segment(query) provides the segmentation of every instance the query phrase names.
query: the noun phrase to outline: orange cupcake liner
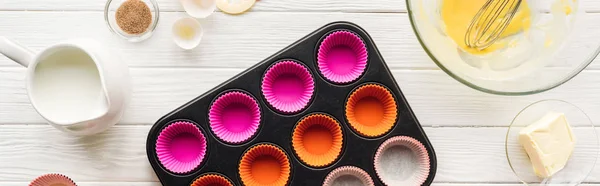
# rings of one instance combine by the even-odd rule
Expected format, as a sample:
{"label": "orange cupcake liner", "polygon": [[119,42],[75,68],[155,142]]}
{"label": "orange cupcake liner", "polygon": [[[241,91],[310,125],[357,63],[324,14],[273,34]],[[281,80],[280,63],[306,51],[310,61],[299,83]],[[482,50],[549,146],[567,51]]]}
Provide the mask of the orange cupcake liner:
{"label": "orange cupcake liner", "polygon": [[324,167],[332,164],[339,156],[342,150],[343,142],[343,136],[341,127],[335,119],[329,116],[322,114],[312,114],[302,119],[295,128],[292,135],[292,146],[299,159],[306,164],[313,167]]}
{"label": "orange cupcake liner", "polygon": [[48,174],[40,176],[33,180],[29,185],[30,186],[77,186],[73,180],[66,176],[61,174],[56,174],[52,173],[54,174]]}
{"label": "orange cupcake liner", "polygon": [[289,180],[291,169],[289,159],[286,154],[281,148],[268,144],[260,144],[250,148],[247,152],[245,152],[240,161],[239,170],[240,178],[245,186],[285,186]]}
{"label": "orange cupcake liner", "polygon": [[201,176],[194,181],[191,185],[192,186],[233,186],[233,185],[230,180],[223,176],[216,174],[208,174]]}
{"label": "orange cupcake liner", "polygon": [[345,110],[346,116],[350,126],[359,134],[366,137],[379,137],[388,132],[393,128],[397,118],[397,106],[391,92],[383,86],[375,84],[368,84],[360,87],[352,92],[346,104]]}

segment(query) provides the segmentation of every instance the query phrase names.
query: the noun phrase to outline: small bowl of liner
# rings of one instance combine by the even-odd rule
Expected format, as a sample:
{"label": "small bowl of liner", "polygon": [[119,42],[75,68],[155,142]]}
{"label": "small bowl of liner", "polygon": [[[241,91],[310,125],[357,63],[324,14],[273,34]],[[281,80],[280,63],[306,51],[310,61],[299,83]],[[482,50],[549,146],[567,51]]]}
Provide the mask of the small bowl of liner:
{"label": "small bowl of liner", "polygon": [[345,114],[350,126],[361,136],[373,138],[374,137],[379,137],[390,131],[394,125],[397,119],[397,106],[391,92],[383,86],[375,84],[367,84],[361,86],[352,92],[346,104],[345,110]]}
{"label": "small bowl of liner", "polygon": [[210,174],[205,174],[194,180],[191,186],[233,186],[233,185],[229,179],[221,175],[217,174],[212,174],[208,173]]}
{"label": "small bowl of liner", "polygon": [[315,86],[314,84],[314,80],[309,70],[303,65],[297,62],[289,60],[285,60],[276,63],[267,70],[263,78],[261,88],[263,94],[268,104],[278,111],[287,114],[296,113],[307,107],[314,93]]}
{"label": "small bowl of liner", "polygon": [[336,31],[329,34],[325,37],[318,48],[317,61],[318,68],[324,78],[336,84],[343,84],[352,82],[358,79],[364,72],[366,68],[368,59],[368,54],[366,46],[362,39],[356,34],[350,31],[343,30],[339,31]]}
{"label": "small bowl of liner", "polygon": [[430,160],[429,155],[423,144],[414,138],[406,136],[396,136],[387,140],[381,144],[376,153],[374,160],[374,167],[377,174],[381,181],[388,186],[397,185],[415,186],[422,185],[426,180],[430,172]]}
{"label": "small bowl of liner", "polygon": [[180,0],[180,2],[186,13],[195,18],[205,18],[211,15],[216,10],[217,4],[217,0]]}
{"label": "small bowl of liner", "polygon": [[361,169],[357,167],[353,166],[343,166],[335,169],[328,174],[323,183],[323,186],[351,185],[374,186],[374,182],[368,173]]}
{"label": "small bowl of liner", "polygon": [[36,178],[28,185],[31,186],[77,186],[74,182],[73,180],[66,176],[61,174],[47,174]]}
{"label": "small bowl of liner", "polygon": [[161,164],[167,170],[177,174],[185,174],[189,173],[198,167],[203,162],[207,149],[207,142],[205,136],[201,131],[199,127],[190,122],[184,121],[175,121],[170,124],[161,131],[156,142],[156,151],[158,159]]}
{"label": "small bowl of liner", "polygon": [[341,154],[343,143],[343,136],[340,124],[332,117],[322,114],[312,114],[302,119],[294,129],[292,136],[292,145],[293,149],[301,161],[310,166],[319,168],[331,165]]}
{"label": "small bowl of liner", "polygon": [[239,168],[239,174],[243,185],[252,186],[285,186],[289,180],[291,171],[289,159],[286,154],[281,148],[268,144],[260,144],[250,148],[249,150],[245,152],[240,161]]}
{"label": "small bowl of liner", "polygon": [[218,97],[211,106],[209,112],[209,119],[210,127],[213,132],[218,138],[227,143],[238,144],[248,141],[253,136],[257,133],[261,118],[260,108],[257,101],[252,96],[242,92],[236,91],[228,92]]}

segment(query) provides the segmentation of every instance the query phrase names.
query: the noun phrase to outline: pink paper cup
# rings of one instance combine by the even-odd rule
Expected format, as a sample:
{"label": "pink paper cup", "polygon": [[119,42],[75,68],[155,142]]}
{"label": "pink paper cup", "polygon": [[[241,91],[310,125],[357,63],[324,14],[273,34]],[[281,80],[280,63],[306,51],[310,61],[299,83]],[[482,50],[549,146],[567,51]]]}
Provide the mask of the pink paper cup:
{"label": "pink paper cup", "polygon": [[169,171],[178,174],[184,174],[189,173],[198,167],[203,162],[207,149],[207,144],[205,136],[195,124],[185,121],[177,121],[170,124],[160,132],[156,144],[156,151],[159,162]]}
{"label": "pink paper cup", "polygon": [[341,31],[336,31],[326,36],[321,43],[318,50],[317,59],[317,63],[319,70],[325,79],[337,84],[343,84],[352,82],[358,79],[362,75],[366,68],[367,64],[368,54],[366,46],[362,39],[355,33],[343,30]]}
{"label": "pink paper cup", "polygon": [[357,167],[353,166],[344,166],[337,168],[330,172],[325,179],[322,186],[348,185],[355,185],[370,186],[374,186],[374,182],[368,173],[361,169]]}
{"label": "pink paper cup", "polygon": [[60,174],[47,174],[39,177],[33,180],[29,185],[30,186],[77,186],[71,179],[64,175]]}
{"label": "pink paper cup", "polygon": [[218,97],[211,106],[209,112],[209,119],[210,127],[214,134],[221,140],[227,143],[237,144],[245,142],[255,135],[259,127],[261,117],[260,108],[257,101],[251,96],[245,93],[237,91],[233,91],[224,94]]}
{"label": "pink paper cup", "polygon": [[423,144],[414,138],[406,136],[397,136],[384,141],[377,151],[374,160],[374,167],[377,175],[383,183],[389,186],[399,185],[414,186],[419,186],[423,184],[429,175],[430,169],[430,159],[427,151]]}
{"label": "pink paper cup", "polygon": [[276,110],[287,114],[296,113],[307,107],[314,92],[315,85],[314,84],[314,80],[310,72],[306,67],[299,63],[294,61],[280,61],[269,68],[264,75],[262,83],[262,92],[267,102]]}

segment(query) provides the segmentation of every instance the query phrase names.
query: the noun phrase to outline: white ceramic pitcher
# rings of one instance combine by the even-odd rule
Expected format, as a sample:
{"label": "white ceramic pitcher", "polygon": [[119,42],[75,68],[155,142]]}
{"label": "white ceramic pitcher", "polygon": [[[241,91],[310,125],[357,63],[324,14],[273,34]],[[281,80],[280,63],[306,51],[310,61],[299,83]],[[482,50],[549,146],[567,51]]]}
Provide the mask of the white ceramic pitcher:
{"label": "white ceramic pitcher", "polygon": [[38,113],[53,126],[63,131],[77,135],[90,135],[104,131],[119,121],[129,101],[131,90],[129,71],[127,65],[121,62],[115,53],[111,53],[99,43],[89,39],[68,40],[48,47],[36,54],[18,44],[0,36],[0,53],[27,68],[27,85],[28,95],[32,104]]}

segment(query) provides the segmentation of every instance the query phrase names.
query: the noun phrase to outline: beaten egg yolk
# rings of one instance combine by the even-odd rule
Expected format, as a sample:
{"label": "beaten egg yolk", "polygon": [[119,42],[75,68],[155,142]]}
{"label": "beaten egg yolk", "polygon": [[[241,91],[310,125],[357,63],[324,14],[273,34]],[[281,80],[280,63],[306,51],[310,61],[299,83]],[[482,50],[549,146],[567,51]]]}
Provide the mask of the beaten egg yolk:
{"label": "beaten egg yolk", "polygon": [[[472,54],[486,54],[507,46],[508,42],[501,42],[497,41],[487,48],[481,50],[469,47],[465,43],[465,35],[470,24],[473,18],[488,0],[443,0],[441,10],[441,18],[445,25],[445,32],[459,47]],[[518,11],[502,34],[501,33],[500,38],[506,37],[529,29],[531,25],[531,10],[526,0],[523,0]],[[513,2],[517,0],[509,0]]]}

